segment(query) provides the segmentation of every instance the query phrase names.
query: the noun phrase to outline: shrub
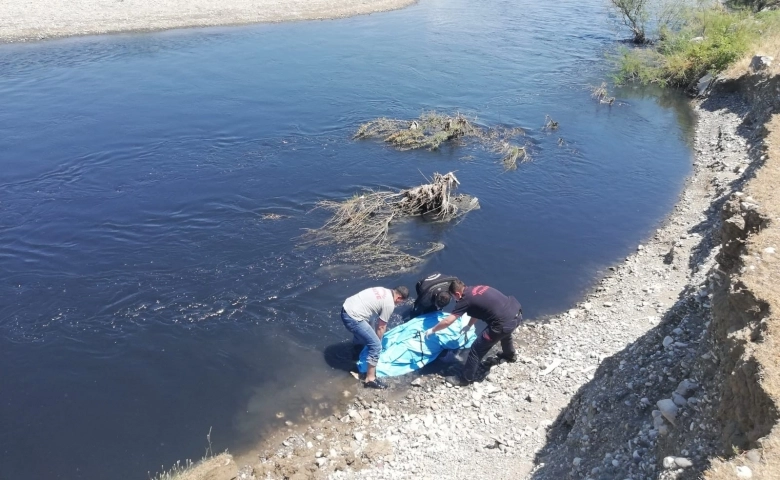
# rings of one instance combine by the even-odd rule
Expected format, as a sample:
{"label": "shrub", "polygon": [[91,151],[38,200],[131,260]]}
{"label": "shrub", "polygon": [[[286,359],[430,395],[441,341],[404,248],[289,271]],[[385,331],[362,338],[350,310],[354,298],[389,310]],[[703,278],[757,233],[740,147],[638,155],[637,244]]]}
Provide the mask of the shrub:
{"label": "shrub", "polygon": [[618,62],[617,81],[638,81],[644,83],[655,83],[665,86],[685,87],[696,81],[708,72],[715,73],[721,72],[731,64],[748,54],[761,37],[769,32],[776,32],[780,23],[780,12],[768,12],[751,16],[747,11],[727,11],[716,6],[702,9],[692,9],[688,11],[680,29],[669,33],[657,43],[653,50],[635,49],[623,53]]}
{"label": "shrub", "polygon": [[614,8],[621,17],[623,23],[632,30],[634,43],[642,44],[647,42],[646,27],[649,17],[648,4],[651,2],[648,0],[609,0]]}

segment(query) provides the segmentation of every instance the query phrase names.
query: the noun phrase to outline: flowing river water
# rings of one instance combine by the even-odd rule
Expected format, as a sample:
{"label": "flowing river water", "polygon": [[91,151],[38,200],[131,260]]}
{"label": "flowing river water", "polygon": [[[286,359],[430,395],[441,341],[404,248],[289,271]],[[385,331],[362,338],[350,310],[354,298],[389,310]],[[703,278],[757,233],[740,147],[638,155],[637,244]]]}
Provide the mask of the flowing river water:
{"label": "flowing river water", "polygon": [[[683,99],[629,88],[614,91],[618,101],[610,107],[591,99],[588,85],[598,85],[610,74],[607,58],[621,39],[602,1],[425,0],[405,10],[340,20],[78,38],[0,48],[0,478],[138,480],[180,459],[201,457],[210,430],[213,450],[245,451],[280,421],[328,410],[346,389],[357,389],[337,353],[348,337],[337,315],[344,298],[373,284],[410,286],[425,272],[442,271],[474,284],[490,284],[521,300],[527,317],[536,318],[571,307],[609,265],[619,261],[657,227],[676,200],[690,167],[689,133],[693,119]],[[318,200],[341,200],[365,188],[402,188],[418,185],[435,172],[456,171],[463,192],[478,197],[482,206],[455,225],[414,222],[405,231],[412,238],[446,245],[419,268],[378,279],[365,278],[355,266],[332,264],[328,248],[300,248],[298,239],[304,230],[322,225],[328,212],[312,210]],[[350,140],[358,125],[376,117],[412,118],[427,110],[465,114],[482,124],[524,127],[532,161],[506,172],[495,154],[475,146],[400,153],[378,142]],[[546,114],[560,123],[558,131],[543,131]]]}

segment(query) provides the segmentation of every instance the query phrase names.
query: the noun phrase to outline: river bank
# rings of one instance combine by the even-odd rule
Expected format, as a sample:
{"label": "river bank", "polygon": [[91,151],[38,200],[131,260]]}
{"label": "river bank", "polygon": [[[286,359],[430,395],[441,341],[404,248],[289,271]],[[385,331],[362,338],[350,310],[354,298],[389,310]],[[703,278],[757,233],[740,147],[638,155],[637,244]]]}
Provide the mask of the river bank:
{"label": "river bank", "polygon": [[[767,228],[777,217],[770,196],[777,179],[776,151],[769,148],[777,131],[766,137],[774,83],[758,75],[744,85],[723,81],[708,98],[694,103],[697,115],[694,170],[675,208],[656,233],[609,273],[585,299],[566,312],[552,318],[530,320],[515,333],[521,356],[519,363],[495,366],[486,381],[463,388],[447,386],[438,374],[408,378],[407,387],[379,393],[358,389],[353,401],[336,414],[306,426],[291,425],[267,441],[261,453],[236,459],[243,467],[239,478],[451,478],[637,478],[751,478],[773,478],[776,439],[768,435],[776,420],[778,360],[772,353],[776,296],[770,285],[778,270],[775,256],[776,227]],[[759,210],[765,231],[758,240],[747,238],[760,230],[751,219]],[[734,294],[744,301],[746,284],[753,302],[733,300]],[[757,85],[764,85],[766,91],[745,95]]]}
{"label": "river bank", "polygon": [[213,0],[167,0],[160,2],[145,0],[81,0],[70,2],[51,2],[16,0],[4,0],[0,5],[0,42],[23,42],[72,36],[127,32],[143,32],[179,28],[233,25],[292,21],[333,19],[397,9],[413,4],[416,0],[241,0],[226,3]]}

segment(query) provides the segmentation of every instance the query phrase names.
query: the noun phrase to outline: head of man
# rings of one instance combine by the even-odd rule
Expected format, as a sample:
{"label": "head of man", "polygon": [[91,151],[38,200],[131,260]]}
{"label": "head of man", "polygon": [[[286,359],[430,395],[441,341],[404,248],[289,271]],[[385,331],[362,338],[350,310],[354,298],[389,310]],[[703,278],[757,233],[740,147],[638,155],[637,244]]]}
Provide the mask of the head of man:
{"label": "head of man", "polygon": [[449,304],[451,300],[451,294],[447,291],[443,291],[436,294],[435,301],[435,305],[437,310],[441,310]]}
{"label": "head of man", "polygon": [[460,300],[462,297],[465,290],[465,284],[460,280],[455,279],[450,285],[449,291],[456,300]]}
{"label": "head of man", "polygon": [[393,289],[393,295],[394,303],[397,305],[403,302],[408,298],[409,292],[407,287],[403,286],[399,286]]}

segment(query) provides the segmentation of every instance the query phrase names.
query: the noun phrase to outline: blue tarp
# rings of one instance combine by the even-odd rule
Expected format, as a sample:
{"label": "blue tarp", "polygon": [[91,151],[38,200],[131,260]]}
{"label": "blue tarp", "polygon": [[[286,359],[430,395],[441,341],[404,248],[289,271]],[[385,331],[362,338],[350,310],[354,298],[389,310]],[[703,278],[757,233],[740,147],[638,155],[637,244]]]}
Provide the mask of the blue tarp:
{"label": "blue tarp", "polygon": [[[471,328],[466,336],[460,334],[461,330],[470,320],[469,315],[463,315],[448,328],[440,331],[425,340],[424,331],[432,327],[449,314],[442,312],[434,312],[417,317],[386,332],[382,340],[383,349],[377,365],[377,376],[384,377],[403,375],[419,369],[437,358],[443,350],[456,350],[470,347],[476,338],[475,328]],[[357,364],[360,372],[365,373],[368,365],[366,361],[368,350],[366,346],[361,353]]]}

